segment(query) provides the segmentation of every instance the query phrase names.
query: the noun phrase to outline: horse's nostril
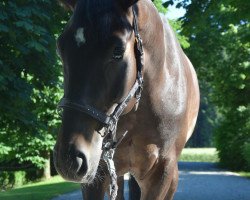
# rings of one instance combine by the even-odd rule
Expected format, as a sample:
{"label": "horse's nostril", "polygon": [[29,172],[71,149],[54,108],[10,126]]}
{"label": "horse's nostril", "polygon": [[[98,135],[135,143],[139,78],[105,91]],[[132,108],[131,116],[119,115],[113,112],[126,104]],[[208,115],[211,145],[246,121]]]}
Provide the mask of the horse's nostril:
{"label": "horse's nostril", "polygon": [[77,170],[77,174],[80,176],[84,176],[87,172],[87,168],[88,169],[86,157],[82,152],[78,151],[76,155],[76,160],[78,164],[78,166],[79,166]]}
{"label": "horse's nostril", "polygon": [[85,155],[81,152],[80,151],[76,151],[76,157],[83,159],[85,159]]}
{"label": "horse's nostril", "polygon": [[69,149],[69,154],[71,155],[72,161],[72,162],[76,163],[75,164],[74,166],[76,166],[75,169],[78,176],[84,176],[87,172],[88,168],[87,161],[85,154],[80,150],[79,151],[75,145],[71,145]]}

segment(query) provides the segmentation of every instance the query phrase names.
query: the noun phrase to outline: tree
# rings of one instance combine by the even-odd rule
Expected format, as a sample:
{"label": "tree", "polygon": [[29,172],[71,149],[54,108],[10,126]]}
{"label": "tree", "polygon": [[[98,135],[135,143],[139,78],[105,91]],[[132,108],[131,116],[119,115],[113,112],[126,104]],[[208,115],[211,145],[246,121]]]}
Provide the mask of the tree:
{"label": "tree", "polygon": [[[250,107],[249,103],[250,95],[250,64],[249,60],[250,46],[250,38],[249,25],[250,15],[248,11],[250,6],[247,0],[234,1],[230,0],[215,1],[203,0],[192,0],[191,3],[187,0],[181,1],[176,0],[178,6],[184,7],[187,11],[183,19],[183,29],[182,33],[189,38],[190,46],[187,52],[192,61],[197,68],[199,78],[202,91],[207,91],[206,98],[216,106],[219,118],[218,125],[216,129],[216,144],[222,164],[233,169],[250,169],[250,164],[246,155],[249,155],[250,149]],[[172,1],[167,1],[165,5],[174,3]]]}
{"label": "tree", "polygon": [[0,4],[0,50],[1,54],[0,61],[0,140],[0,162],[1,168],[11,168],[25,164],[32,164],[42,169],[49,157],[49,153],[54,145],[54,138],[58,123],[58,116],[56,113],[56,105],[61,95],[60,64],[57,60],[55,38],[65,24],[61,19],[66,16],[65,13],[56,1],[51,1],[47,0],[41,1],[32,0],[26,1],[3,0]]}

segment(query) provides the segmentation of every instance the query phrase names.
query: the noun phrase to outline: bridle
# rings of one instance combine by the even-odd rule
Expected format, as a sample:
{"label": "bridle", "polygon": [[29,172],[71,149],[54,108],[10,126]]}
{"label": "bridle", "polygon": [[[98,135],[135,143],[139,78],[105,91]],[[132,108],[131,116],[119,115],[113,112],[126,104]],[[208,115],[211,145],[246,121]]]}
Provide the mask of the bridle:
{"label": "bridle", "polygon": [[[90,105],[85,104],[81,104],[70,99],[66,97],[63,97],[58,104],[58,108],[63,109],[71,109],[88,115],[100,122],[104,125],[104,133],[98,133],[104,138],[102,146],[103,154],[103,158],[106,162],[108,166],[110,173],[112,181],[111,187],[115,187],[117,185],[113,182],[116,180],[115,167],[114,169],[113,157],[114,151],[126,134],[127,130],[117,141],[116,136],[117,125],[119,118],[127,106],[129,102],[132,98],[136,98],[136,102],[137,106],[141,97],[141,94],[143,86],[143,79],[142,72],[144,64],[144,59],[142,41],[141,37],[138,30],[138,21],[134,6],[132,7],[133,17],[133,28],[135,36],[135,53],[137,69],[137,73],[135,82],[128,94],[123,100],[122,102],[118,104],[112,114],[108,115],[101,111]],[[117,188],[112,188],[111,190],[113,194],[111,199],[115,199],[116,193]]]}
{"label": "bridle", "polygon": [[[117,141],[115,141],[116,129],[119,118],[128,104],[131,99],[135,97],[136,99],[136,104],[138,104],[140,99],[143,86],[143,81],[142,70],[144,65],[143,60],[143,53],[142,40],[139,33],[138,28],[137,15],[133,6],[132,12],[133,10],[133,26],[135,37],[135,46],[136,44],[135,52],[137,68],[137,74],[135,82],[128,94],[123,100],[122,102],[118,104],[112,114],[108,115],[92,106],[87,104],[81,104],[70,99],[64,96],[60,101],[58,105],[58,109],[71,109],[88,115],[95,119],[103,124],[105,129],[104,133],[99,132],[100,135],[105,138],[102,148],[104,150],[108,150],[117,146]],[[106,143],[110,143],[109,145]]]}

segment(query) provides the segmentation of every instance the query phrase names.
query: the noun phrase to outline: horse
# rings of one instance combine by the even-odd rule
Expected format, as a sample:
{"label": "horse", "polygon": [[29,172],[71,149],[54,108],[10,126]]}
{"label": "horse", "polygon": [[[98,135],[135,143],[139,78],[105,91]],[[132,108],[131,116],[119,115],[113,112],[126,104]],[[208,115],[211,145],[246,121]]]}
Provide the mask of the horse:
{"label": "horse", "polygon": [[[140,200],[172,200],[178,184],[178,167],[177,162],[181,152],[192,133],[195,126],[199,108],[200,95],[196,73],[190,61],[181,48],[171,27],[166,19],[160,15],[151,0],[63,0],[62,3],[74,12],[57,41],[57,48],[63,64],[64,82],[64,96],[59,105],[62,110],[62,122],[54,149],[54,164],[57,171],[65,180],[81,183],[84,199],[95,200],[102,199],[111,186],[115,186],[113,178],[117,175],[118,190],[116,199],[123,199],[123,175],[128,172],[134,177],[140,188],[141,193]],[[111,155],[106,155],[108,151]]]}

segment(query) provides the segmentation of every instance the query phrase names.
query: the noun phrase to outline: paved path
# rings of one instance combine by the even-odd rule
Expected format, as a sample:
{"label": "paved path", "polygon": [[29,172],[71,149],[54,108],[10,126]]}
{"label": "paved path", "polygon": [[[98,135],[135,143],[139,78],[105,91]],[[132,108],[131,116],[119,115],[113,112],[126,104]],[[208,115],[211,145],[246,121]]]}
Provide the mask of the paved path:
{"label": "paved path", "polygon": [[[250,200],[250,179],[243,178],[234,173],[222,170],[217,168],[215,164],[211,163],[192,163],[180,162],[179,165],[180,175],[179,180],[179,184],[174,200]],[[53,199],[54,200],[82,200],[80,190],[72,193],[66,194]],[[126,180],[125,187],[125,200],[128,200],[128,186]]]}
{"label": "paved path", "polygon": [[234,173],[218,169],[215,164],[207,163],[180,163],[180,173],[179,184],[177,192],[175,196],[174,200],[250,200],[250,179],[243,178]]}

